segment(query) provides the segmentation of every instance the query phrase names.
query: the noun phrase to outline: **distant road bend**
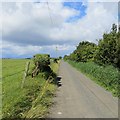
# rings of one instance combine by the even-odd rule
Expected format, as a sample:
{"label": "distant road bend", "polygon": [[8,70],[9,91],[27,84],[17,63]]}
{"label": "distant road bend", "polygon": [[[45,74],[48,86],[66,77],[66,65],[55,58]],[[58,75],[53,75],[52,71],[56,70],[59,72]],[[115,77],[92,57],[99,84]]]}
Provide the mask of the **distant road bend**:
{"label": "distant road bend", "polygon": [[110,92],[107,91],[98,85],[81,73],[67,63],[63,61],[62,61],[60,65],[59,71],[59,75],[61,78],[62,86],[58,88],[58,91],[56,92],[56,96],[54,99],[55,105],[54,105],[51,107],[49,117],[52,118],[118,118],[118,99],[112,96]]}

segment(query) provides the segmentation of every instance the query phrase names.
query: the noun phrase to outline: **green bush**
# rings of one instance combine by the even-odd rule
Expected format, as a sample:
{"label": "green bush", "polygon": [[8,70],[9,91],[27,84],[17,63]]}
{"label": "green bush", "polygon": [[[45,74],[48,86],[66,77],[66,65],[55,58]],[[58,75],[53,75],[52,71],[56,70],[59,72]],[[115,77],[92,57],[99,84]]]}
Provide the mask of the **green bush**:
{"label": "green bush", "polygon": [[36,54],[35,56],[34,54],[33,60],[36,66],[37,61],[38,62],[40,66],[46,66],[50,65],[50,55],[48,54]]}
{"label": "green bush", "polygon": [[55,78],[56,75],[55,74],[51,68],[50,65],[50,55],[48,54],[37,54],[35,55],[34,55],[33,59],[35,66],[35,67],[32,73],[32,77],[33,77],[39,74],[39,73],[43,73],[44,78],[47,79],[50,77]]}

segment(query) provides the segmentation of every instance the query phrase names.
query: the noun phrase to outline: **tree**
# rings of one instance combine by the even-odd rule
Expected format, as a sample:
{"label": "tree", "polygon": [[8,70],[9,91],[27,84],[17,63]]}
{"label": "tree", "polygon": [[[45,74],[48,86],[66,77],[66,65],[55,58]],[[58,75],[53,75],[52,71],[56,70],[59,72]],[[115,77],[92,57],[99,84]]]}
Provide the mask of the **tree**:
{"label": "tree", "polygon": [[86,41],[82,41],[84,42],[80,42],[78,46],[77,47],[77,48],[74,52],[74,53],[76,56],[76,61],[81,62],[93,61],[95,56],[95,52],[97,47],[97,45],[93,43]]}
{"label": "tree", "polygon": [[113,24],[111,30],[111,32],[109,33],[105,33],[103,34],[103,38],[99,40],[98,45],[94,44],[96,43],[87,42],[89,41],[84,41],[80,42],[76,49],[76,50],[72,51],[74,52],[69,55],[70,56],[65,56],[64,58],[72,60],[78,62],[84,62],[93,61],[101,65],[112,65],[120,69],[120,24],[118,27],[118,32],[117,29],[117,25]]}
{"label": "tree", "polygon": [[113,25],[110,33],[104,33],[103,35],[103,39],[99,40],[98,47],[98,49],[96,53],[95,62],[96,62],[103,65],[107,64],[111,64],[115,66],[120,68],[120,53],[119,55],[120,51],[120,32],[117,33],[117,27],[114,23]]}

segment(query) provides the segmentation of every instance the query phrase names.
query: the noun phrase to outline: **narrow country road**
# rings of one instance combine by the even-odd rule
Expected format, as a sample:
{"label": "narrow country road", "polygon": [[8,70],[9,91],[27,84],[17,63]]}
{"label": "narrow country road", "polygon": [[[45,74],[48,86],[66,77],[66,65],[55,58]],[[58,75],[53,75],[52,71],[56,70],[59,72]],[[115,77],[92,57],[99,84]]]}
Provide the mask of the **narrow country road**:
{"label": "narrow country road", "polygon": [[62,86],[58,88],[58,91],[56,92],[56,96],[54,99],[55,104],[51,107],[49,117],[52,118],[118,118],[118,99],[113,97],[112,97],[111,93],[107,91],[98,85],[81,73],[74,68],[66,62],[62,61],[60,65],[59,72],[59,77],[61,77],[61,80]]}

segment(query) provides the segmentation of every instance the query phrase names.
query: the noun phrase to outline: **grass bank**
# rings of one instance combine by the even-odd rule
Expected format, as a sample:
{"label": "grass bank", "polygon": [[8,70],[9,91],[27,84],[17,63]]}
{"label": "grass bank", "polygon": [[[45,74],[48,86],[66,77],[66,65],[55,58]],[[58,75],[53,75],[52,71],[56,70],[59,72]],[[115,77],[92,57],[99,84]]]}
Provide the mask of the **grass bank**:
{"label": "grass bank", "polygon": [[[56,89],[57,85],[52,82],[47,82],[49,81],[45,79],[43,73],[37,74],[39,75],[33,78],[32,78],[30,74],[26,79],[24,84],[24,88],[21,88],[21,85],[23,77],[23,73],[25,69],[25,65],[27,61],[29,61],[31,62],[30,69],[29,73],[31,73],[33,66],[33,62],[30,60],[20,59],[22,60],[16,59],[9,59],[7,60],[2,60],[2,99],[3,103],[2,112],[2,117],[5,118],[39,118],[44,117],[47,112],[49,107],[52,103],[52,97],[54,96],[54,92]],[[50,66],[51,68],[54,72],[56,75],[59,65],[60,64],[54,63],[52,62]]]}
{"label": "grass bank", "polygon": [[116,96],[120,97],[120,94],[118,88],[119,90],[119,85],[120,71],[112,66],[105,66],[107,67],[100,66],[92,62],[88,62],[84,63],[80,62],[79,63],[71,61],[68,61],[69,65],[70,64],[77,69],[86,75],[98,84],[106,89],[106,90],[111,91],[114,96]]}

